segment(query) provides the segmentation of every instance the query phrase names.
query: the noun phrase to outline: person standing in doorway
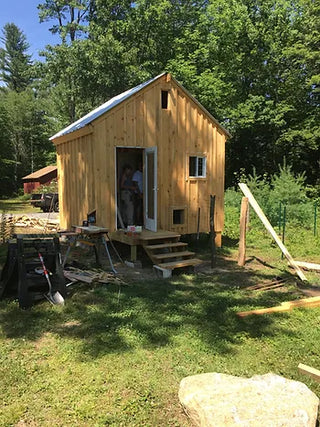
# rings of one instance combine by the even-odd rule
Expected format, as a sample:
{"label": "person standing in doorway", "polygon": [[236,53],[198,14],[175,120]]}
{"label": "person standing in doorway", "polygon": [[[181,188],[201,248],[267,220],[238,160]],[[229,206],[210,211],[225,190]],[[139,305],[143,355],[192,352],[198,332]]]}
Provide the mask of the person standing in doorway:
{"label": "person standing in doorway", "polygon": [[137,225],[143,225],[143,214],[142,216],[143,210],[143,174],[142,169],[143,171],[143,166],[141,161],[139,161],[137,169],[133,175],[132,180],[135,186],[136,186],[135,195],[135,220]]}
{"label": "person standing in doorway", "polygon": [[128,164],[124,164],[123,170],[120,181],[121,198],[122,206],[122,217],[123,221],[126,226],[134,224],[134,196],[136,189],[136,185],[133,183],[132,178],[133,168]]}

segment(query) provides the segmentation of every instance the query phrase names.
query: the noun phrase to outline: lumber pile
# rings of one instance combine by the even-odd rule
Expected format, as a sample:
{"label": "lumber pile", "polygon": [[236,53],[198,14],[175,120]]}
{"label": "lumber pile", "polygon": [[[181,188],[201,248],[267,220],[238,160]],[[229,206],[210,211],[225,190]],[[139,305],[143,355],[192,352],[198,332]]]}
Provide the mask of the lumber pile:
{"label": "lumber pile", "polygon": [[254,314],[258,315],[263,314],[267,314],[277,312],[282,312],[289,311],[294,308],[305,308],[316,307],[320,306],[320,297],[320,296],[307,298],[291,301],[284,302],[279,306],[265,308],[247,311],[239,312],[236,314],[240,317],[245,317]]}
{"label": "lumber pile", "polygon": [[40,218],[30,217],[26,215],[22,215],[20,216],[13,216],[12,219],[14,227],[23,228],[30,228],[38,230],[42,230],[46,229],[47,232],[54,232],[59,230],[59,226],[58,221],[53,219],[47,218]]}
{"label": "lumber pile", "polygon": [[89,284],[96,282],[103,283],[120,282],[120,279],[115,277],[114,274],[103,271],[89,270],[84,270],[72,267],[69,267],[64,270],[64,274],[65,278],[66,278],[72,282],[76,282],[80,281]]}

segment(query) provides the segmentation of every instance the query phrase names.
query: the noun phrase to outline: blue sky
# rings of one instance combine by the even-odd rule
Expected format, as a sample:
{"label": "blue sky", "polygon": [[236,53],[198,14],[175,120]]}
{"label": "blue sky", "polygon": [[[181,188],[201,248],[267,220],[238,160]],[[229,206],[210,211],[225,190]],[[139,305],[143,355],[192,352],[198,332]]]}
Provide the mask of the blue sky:
{"label": "blue sky", "polygon": [[[37,6],[42,0],[0,0],[0,18],[1,38],[2,36],[2,29],[6,23],[11,22],[18,26],[24,33],[30,46],[28,53],[32,55],[32,59],[39,59],[38,52],[44,48],[48,44],[55,44],[59,42],[59,37],[53,35],[49,32],[50,24],[49,22],[41,23],[39,21]],[[2,47],[2,43],[0,40],[0,46]]]}

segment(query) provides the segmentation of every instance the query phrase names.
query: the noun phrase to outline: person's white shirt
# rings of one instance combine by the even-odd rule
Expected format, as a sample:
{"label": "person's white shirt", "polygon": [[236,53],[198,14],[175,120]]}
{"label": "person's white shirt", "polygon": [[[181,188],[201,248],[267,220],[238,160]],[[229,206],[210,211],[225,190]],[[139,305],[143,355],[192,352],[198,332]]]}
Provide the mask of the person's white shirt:
{"label": "person's white shirt", "polygon": [[132,181],[137,183],[140,193],[143,193],[143,174],[140,170],[136,170],[134,174],[133,173]]}

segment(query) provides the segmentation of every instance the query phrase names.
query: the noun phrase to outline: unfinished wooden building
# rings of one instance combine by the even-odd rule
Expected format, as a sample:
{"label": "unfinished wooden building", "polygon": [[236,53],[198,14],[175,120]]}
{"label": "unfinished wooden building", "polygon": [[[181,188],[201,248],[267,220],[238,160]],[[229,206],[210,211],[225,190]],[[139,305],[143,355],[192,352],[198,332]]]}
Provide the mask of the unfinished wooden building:
{"label": "unfinished wooden building", "polygon": [[56,146],[59,183],[60,223],[62,228],[68,229],[75,224],[81,224],[88,212],[96,210],[97,224],[108,228],[112,233],[122,228],[119,183],[123,166],[128,163],[136,170],[138,163],[143,163],[143,228],[153,233],[164,230],[179,234],[186,234],[209,231],[209,212],[210,194],[216,195],[215,216],[216,243],[220,245],[224,219],[224,196],[225,144],[228,133],[201,104],[167,72],[113,98],[55,135],[51,139]]}

